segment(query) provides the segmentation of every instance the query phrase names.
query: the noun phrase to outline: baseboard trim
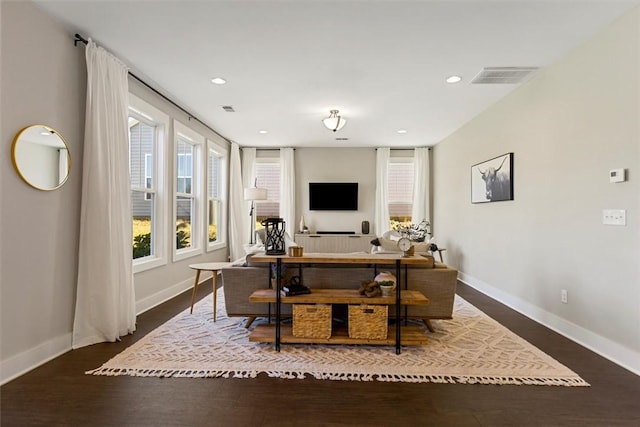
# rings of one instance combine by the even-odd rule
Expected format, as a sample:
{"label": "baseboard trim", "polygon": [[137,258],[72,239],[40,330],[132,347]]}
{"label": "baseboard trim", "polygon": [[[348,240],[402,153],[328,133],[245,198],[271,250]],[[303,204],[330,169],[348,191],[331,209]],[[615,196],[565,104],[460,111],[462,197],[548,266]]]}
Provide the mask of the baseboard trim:
{"label": "baseboard trim", "polygon": [[[193,287],[193,279],[191,278],[182,281],[142,299],[136,302],[136,313],[139,315],[173,298],[187,290]],[[213,277],[210,275],[202,274],[199,283],[199,285]]]}
{"label": "baseboard trim", "polygon": [[[0,385],[3,385],[20,376],[46,363],[67,352],[72,350],[72,332],[52,339],[38,345],[30,349],[0,361]],[[193,287],[193,279],[187,279],[136,302],[136,311],[137,315],[141,314],[171,299],[185,291]],[[200,285],[211,278],[203,275],[205,278],[200,281]]]}
{"label": "baseboard trim", "polygon": [[30,349],[0,361],[0,385],[3,385],[18,377],[71,350],[72,344],[72,333],[68,333],[50,340]]}
{"label": "baseboard trim", "polygon": [[640,353],[630,349],[545,310],[529,303],[513,295],[507,293],[491,285],[460,271],[457,278],[462,282],[537,322],[592,351],[635,374],[640,376]]}

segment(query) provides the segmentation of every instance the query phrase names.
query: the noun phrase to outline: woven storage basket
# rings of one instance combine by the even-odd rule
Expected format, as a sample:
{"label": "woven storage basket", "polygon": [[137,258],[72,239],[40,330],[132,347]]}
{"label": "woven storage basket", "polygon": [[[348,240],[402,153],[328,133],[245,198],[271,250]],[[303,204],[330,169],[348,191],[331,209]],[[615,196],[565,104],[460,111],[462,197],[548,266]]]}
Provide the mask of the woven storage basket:
{"label": "woven storage basket", "polygon": [[350,338],[375,339],[386,339],[388,330],[387,322],[388,314],[388,305],[363,305],[349,305],[348,312],[348,332]]}
{"label": "woven storage basket", "polygon": [[292,333],[294,337],[305,338],[316,338],[327,339],[331,337],[332,306],[329,304],[293,304],[293,322]]}

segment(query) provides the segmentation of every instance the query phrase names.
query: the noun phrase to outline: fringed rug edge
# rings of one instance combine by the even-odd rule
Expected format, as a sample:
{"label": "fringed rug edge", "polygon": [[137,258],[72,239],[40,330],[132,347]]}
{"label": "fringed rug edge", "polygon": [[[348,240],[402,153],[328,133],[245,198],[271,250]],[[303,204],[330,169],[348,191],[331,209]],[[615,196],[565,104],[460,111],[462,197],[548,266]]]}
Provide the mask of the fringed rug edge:
{"label": "fringed rug edge", "polygon": [[261,373],[265,373],[268,377],[286,379],[304,379],[309,375],[319,380],[370,381],[391,382],[457,384],[508,385],[528,385],[578,387],[590,387],[589,383],[579,377],[550,377],[546,378],[534,377],[500,376],[471,376],[449,375],[421,375],[413,374],[409,375],[385,374],[339,373],[291,371],[230,370],[197,370],[189,369],[183,370],[157,369],[115,368],[102,367],[94,370],[86,371],[84,374],[102,376],[134,376],[138,377],[177,378],[255,378]]}

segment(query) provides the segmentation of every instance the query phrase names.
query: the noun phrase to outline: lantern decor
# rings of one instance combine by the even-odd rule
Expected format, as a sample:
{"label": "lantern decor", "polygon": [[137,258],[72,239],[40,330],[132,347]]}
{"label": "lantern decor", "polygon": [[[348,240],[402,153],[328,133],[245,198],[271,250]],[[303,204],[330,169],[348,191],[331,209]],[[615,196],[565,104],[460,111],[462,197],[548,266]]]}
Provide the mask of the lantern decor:
{"label": "lantern decor", "polygon": [[265,253],[268,255],[282,255],[286,254],[284,237],[285,233],[285,221],[281,218],[267,218],[261,222],[265,229],[266,240],[265,245]]}

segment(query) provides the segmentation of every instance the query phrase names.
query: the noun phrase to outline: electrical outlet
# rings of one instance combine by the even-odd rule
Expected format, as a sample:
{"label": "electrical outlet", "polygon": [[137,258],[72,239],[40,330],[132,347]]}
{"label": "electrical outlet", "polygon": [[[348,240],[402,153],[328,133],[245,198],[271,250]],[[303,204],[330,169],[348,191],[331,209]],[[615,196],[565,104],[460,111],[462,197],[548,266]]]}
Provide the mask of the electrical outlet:
{"label": "electrical outlet", "polygon": [[561,302],[565,304],[569,303],[568,302],[568,291],[564,289],[562,289],[561,292]]}
{"label": "electrical outlet", "polygon": [[626,226],[626,210],[620,209],[603,209],[603,224],[607,225]]}

